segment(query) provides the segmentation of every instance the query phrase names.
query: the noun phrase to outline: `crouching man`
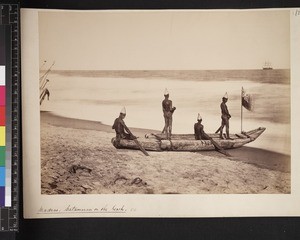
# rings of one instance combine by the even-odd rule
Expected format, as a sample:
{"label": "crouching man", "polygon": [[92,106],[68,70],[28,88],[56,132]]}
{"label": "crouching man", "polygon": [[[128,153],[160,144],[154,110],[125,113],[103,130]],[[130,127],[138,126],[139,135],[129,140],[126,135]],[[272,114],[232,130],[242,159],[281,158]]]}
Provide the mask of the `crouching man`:
{"label": "crouching man", "polygon": [[209,137],[204,131],[204,126],[202,124],[202,118],[198,112],[197,123],[194,124],[194,131],[195,139],[198,140],[208,140],[209,138]]}
{"label": "crouching man", "polygon": [[118,147],[120,145],[120,141],[121,139],[125,139],[132,140],[137,138],[133,135],[132,134],[126,125],[124,121],[124,119],[126,116],[126,111],[125,107],[123,107],[120,113],[118,118],[116,118],[112,127],[112,129],[114,129],[116,133],[116,143]]}

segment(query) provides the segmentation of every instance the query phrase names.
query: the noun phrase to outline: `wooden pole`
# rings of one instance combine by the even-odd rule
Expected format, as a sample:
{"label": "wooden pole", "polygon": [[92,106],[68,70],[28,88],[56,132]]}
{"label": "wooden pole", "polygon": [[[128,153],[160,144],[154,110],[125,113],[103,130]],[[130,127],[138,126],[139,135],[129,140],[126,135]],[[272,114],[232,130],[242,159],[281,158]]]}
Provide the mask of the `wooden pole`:
{"label": "wooden pole", "polygon": [[[144,148],[136,138],[133,139],[133,140],[142,152],[147,156],[149,156],[148,152],[144,149]],[[126,131],[133,137],[134,136],[127,126],[125,126]]]}
{"label": "wooden pole", "polygon": [[242,86],[241,93],[241,134],[243,131],[243,122],[242,124],[243,116],[243,103],[242,105],[243,97],[243,88]]}
{"label": "wooden pole", "polygon": [[231,155],[226,151],[215,141],[209,136],[205,133],[204,134],[204,135],[207,139],[211,141],[211,142],[214,146],[216,150],[217,151],[229,157],[231,157]]}
{"label": "wooden pole", "polygon": [[55,61],[54,61],[48,70],[39,78],[41,84],[43,81],[47,76],[51,70],[51,69],[55,63]]}

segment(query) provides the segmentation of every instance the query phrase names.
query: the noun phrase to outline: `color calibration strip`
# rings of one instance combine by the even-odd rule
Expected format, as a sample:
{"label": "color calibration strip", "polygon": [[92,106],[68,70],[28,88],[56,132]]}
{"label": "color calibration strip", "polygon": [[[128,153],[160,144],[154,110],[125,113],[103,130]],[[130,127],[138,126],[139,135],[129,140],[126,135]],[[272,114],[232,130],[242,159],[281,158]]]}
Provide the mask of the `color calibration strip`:
{"label": "color calibration strip", "polygon": [[[19,19],[20,12],[18,3],[12,4],[0,3],[0,169],[0,186],[1,190],[0,197],[0,231],[17,231],[19,216],[18,212],[19,208],[19,181],[20,135],[20,68]],[[4,196],[3,193],[3,185],[4,187]]]}
{"label": "color calibration strip", "polygon": [[6,80],[5,83],[5,98],[6,96],[5,103],[5,143],[5,207],[11,207],[11,201],[12,179],[12,75],[11,58],[12,53],[11,40],[11,25],[5,25],[5,50],[6,48],[5,75]]}
{"label": "color calibration strip", "polygon": [[5,171],[6,153],[5,155],[6,150],[5,145],[6,138],[5,137],[6,133],[5,120],[6,111],[5,110],[5,101],[6,97],[5,92],[5,66],[1,65],[0,66],[0,115],[0,165],[0,205],[1,207],[5,206],[5,175],[6,177]]}
{"label": "color calibration strip", "polygon": [[6,125],[7,121],[6,101],[7,103],[6,96],[7,96],[6,91],[6,48],[7,43],[6,36],[6,30],[7,26],[2,25],[0,28],[0,45],[1,43],[0,52],[0,113],[1,111],[0,120],[0,207],[8,206],[12,203],[6,203],[7,198],[6,179],[6,173],[7,159],[6,152],[7,136],[6,138],[7,133],[7,129]]}
{"label": "color calibration strip", "polygon": [[[11,207],[11,187],[12,181],[11,172],[12,168],[11,161],[11,136],[12,128],[11,129],[12,120],[11,118],[12,112],[11,94],[12,96],[11,84],[11,29],[10,25],[1,25],[0,36],[1,39],[0,42],[5,51],[1,50],[2,53],[0,59],[0,106],[4,114],[1,115],[0,134],[0,146],[2,154],[2,164],[0,164],[0,186],[1,190],[0,197],[0,206]],[[4,193],[4,203],[3,200],[3,191]]]}

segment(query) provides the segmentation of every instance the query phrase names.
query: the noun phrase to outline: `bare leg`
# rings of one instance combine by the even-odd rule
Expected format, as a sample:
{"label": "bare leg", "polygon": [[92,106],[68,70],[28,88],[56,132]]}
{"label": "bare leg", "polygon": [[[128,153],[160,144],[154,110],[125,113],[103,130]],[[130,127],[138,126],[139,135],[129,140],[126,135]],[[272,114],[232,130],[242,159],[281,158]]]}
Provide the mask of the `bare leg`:
{"label": "bare leg", "polygon": [[223,134],[223,127],[225,126],[222,126],[220,132],[220,138],[223,139],[224,139]]}
{"label": "bare leg", "polygon": [[224,139],[223,134],[223,129],[225,125],[225,121],[222,117],[222,120],[221,125],[219,129],[220,129],[220,138],[223,139]]}
{"label": "bare leg", "polygon": [[225,125],[223,117],[222,116],[221,125],[218,130],[219,132],[220,130],[220,138],[223,139],[224,139],[223,134],[223,129]]}
{"label": "bare leg", "polygon": [[227,139],[230,139],[229,133],[229,129],[226,128],[226,135]]}
{"label": "bare leg", "polygon": [[226,135],[227,139],[231,139],[229,133],[229,119],[227,119],[226,124]]}
{"label": "bare leg", "polygon": [[115,143],[116,141],[116,146],[117,148],[121,146],[120,145],[121,135],[120,134],[116,134],[116,139]]}
{"label": "bare leg", "polygon": [[169,122],[167,119],[166,133],[166,138],[169,139],[170,137],[169,130],[170,132],[169,127]]}
{"label": "bare leg", "polygon": [[169,119],[169,138],[171,138],[172,130],[172,115]]}
{"label": "bare leg", "polygon": [[163,127],[162,133],[167,133],[168,120],[166,116],[164,116],[165,124],[164,129]]}

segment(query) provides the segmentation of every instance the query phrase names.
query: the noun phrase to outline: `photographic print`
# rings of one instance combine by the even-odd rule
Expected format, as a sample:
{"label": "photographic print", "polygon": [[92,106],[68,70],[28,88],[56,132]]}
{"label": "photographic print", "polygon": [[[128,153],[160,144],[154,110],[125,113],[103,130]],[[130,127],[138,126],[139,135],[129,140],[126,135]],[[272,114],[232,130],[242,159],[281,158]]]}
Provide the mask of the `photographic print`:
{"label": "photographic print", "polygon": [[208,217],[299,216],[300,183],[298,174],[300,170],[297,125],[300,113],[297,107],[299,88],[299,9],[226,10],[85,11],[23,9],[21,13],[22,45],[22,126],[24,201],[24,218],[131,217]]}
{"label": "photographic print", "polygon": [[106,12],[71,12],[61,11],[38,12],[40,111],[41,195],[106,194],[291,194],[290,42],[290,10],[272,11],[220,11]]}

